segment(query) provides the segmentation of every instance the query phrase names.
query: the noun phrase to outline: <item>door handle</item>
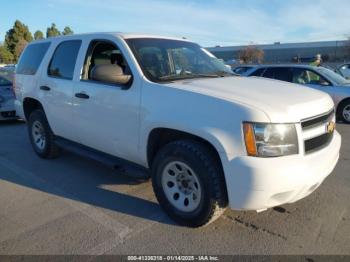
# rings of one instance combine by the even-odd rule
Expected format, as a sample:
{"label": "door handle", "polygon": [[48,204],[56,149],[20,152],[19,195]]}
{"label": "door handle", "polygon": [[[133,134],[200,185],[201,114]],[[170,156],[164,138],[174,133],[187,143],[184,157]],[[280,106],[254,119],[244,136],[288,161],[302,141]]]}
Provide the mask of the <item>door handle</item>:
{"label": "door handle", "polygon": [[83,99],[89,99],[90,98],[89,95],[88,95],[84,93],[77,93],[76,92],[75,97]]}
{"label": "door handle", "polygon": [[50,87],[46,86],[40,86],[40,90],[46,91],[50,91],[52,89]]}

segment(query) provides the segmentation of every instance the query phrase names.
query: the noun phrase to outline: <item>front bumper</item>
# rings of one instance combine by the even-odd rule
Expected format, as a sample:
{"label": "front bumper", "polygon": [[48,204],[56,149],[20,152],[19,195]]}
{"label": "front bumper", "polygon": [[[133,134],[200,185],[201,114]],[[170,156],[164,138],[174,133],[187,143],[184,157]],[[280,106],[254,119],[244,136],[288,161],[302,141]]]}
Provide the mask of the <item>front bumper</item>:
{"label": "front bumper", "polygon": [[5,102],[0,102],[0,121],[3,120],[8,120],[17,119],[18,117],[15,110],[14,101],[12,98],[11,100],[3,101]]}
{"label": "front bumper", "polygon": [[247,210],[260,210],[288,203],[292,203],[309,195],[316,189],[333,170],[339,158],[339,154],[341,143],[341,137],[337,131],[335,131],[333,138],[328,146],[318,151],[308,155],[297,155],[274,158],[264,158],[244,156],[235,158],[223,163],[229,200],[229,204],[232,209]]}

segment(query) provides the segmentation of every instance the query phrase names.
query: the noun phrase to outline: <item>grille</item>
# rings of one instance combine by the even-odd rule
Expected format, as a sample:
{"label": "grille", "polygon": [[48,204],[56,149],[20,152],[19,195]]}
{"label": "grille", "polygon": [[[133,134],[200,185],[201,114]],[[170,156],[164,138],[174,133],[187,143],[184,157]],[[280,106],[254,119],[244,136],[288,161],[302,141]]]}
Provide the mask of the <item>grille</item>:
{"label": "grille", "polygon": [[1,112],[1,116],[5,118],[11,118],[16,116],[16,111],[4,111],[6,112]]}
{"label": "grille", "polygon": [[331,133],[326,133],[320,136],[310,139],[309,139],[304,142],[305,148],[305,153],[307,154],[320,150],[328,145],[331,141],[333,137],[333,132]]}
{"label": "grille", "polygon": [[334,114],[334,110],[330,111],[330,112],[320,116],[307,120],[305,120],[301,122],[301,126],[303,130],[311,129],[318,126],[322,125],[328,122],[332,119]]}
{"label": "grille", "polygon": [[[301,123],[302,130],[304,134],[305,139],[304,140],[304,144],[305,154],[309,154],[317,151],[329,145],[333,137],[333,132],[327,132],[327,126],[330,121],[334,120],[334,110],[331,110],[330,112],[311,118],[303,120]],[[310,132],[315,134],[317,136],[310,136]],[[324,127],[324,129],[320,129],[320,127]]]}

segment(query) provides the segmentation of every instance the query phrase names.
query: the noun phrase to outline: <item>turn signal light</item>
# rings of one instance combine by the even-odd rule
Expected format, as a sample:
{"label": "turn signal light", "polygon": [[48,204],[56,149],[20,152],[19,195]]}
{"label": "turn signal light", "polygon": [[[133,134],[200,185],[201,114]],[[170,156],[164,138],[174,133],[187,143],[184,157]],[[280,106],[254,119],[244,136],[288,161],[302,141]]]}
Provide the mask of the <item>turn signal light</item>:
{"label": "turn signal light", "polygon": [[257,156],[257,151],[255,137],[253,125],[249,123],[243,123],[243,128],[245,143],[247,152],[249,156]]}

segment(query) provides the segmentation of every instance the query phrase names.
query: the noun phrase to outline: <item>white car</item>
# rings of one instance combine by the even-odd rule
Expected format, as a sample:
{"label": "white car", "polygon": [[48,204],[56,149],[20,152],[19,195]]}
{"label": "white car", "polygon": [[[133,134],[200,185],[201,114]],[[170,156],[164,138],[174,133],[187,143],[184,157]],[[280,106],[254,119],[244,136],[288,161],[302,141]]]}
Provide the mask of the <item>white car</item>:
{"label": "white car", "polygon": [[20,57],[15,81],[16,107],[21,117],[27,120],[29,135],[34,151],[42,158],[52,158],[58,155],[60,146],[115,165],[121,164],[150,171],[146,174],[152,178],[154,192],[161,206],[171,218],[183,225],[195,227],[207,224],[219,216],[227,206],[233,209],[261,211],[281,204],[292,203],[312,193],[333,170],[338,160],[341,141],[340,135],[334,128],[334,103],[328,94],[308,88],[302,89],[293,84],[261,79],[237,77],[221,63],[198,45],[183,39],[147,35],[115,33],[96,33],[52,38],[31,42]]}

